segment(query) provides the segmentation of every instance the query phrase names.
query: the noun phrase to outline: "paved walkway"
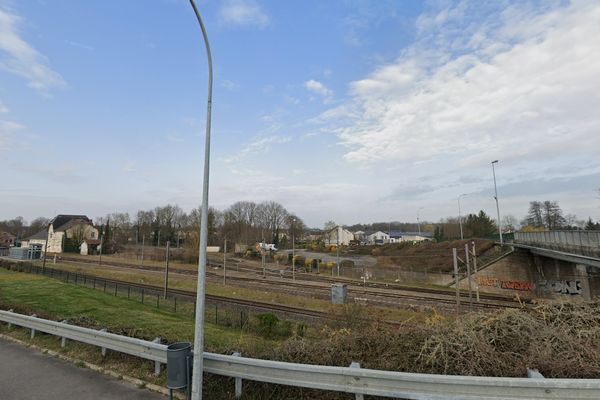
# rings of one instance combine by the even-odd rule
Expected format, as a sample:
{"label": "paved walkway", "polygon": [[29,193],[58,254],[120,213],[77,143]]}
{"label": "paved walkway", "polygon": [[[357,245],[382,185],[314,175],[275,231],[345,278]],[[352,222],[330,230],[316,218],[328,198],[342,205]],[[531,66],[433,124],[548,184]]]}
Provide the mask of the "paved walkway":
{"label": "paved walkway", "polygon": [[90,370],[85,368],[80,368],[72,364],[5,340],[0,339],[0,399],[7,400],[32,400],[36,399],[53,400],[76,400],[86,399],[109,400],[165,400],[164,396],[147,390],[139,389],[133,385]]}

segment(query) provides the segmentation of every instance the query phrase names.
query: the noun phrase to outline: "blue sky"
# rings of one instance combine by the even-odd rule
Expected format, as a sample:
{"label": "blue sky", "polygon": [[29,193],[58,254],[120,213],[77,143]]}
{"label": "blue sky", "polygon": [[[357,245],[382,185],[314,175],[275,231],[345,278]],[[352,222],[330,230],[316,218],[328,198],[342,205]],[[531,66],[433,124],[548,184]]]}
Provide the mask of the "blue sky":
{"label": "blue sky", "polygon": [[[497,159],[498,188],[502,213],[523,217],[531,200],[558,200],[565,212],[600,219],[600,159],[600,5],[597,1],[549,2],[295,1],[205,0],[198,3],[209,33],[215,65],[215,80],[210,204],[221,209],[238,200],[276,200],[314,226],[322,226],[327,219],[343,223],[395,220],[431,220],[457,214],[456,196],[469,193],[462,201],[463,211],[495,213],[491,161]],[[6,178],[0,188],[0,218],[50,216],[56,213],[82,213],[93,217],[116,211],[129,212],[174,202],[188,210],[200,203],[206,86],[206,58],[200,34],[187,0],[125,1],[0,1],[0,166]]]}

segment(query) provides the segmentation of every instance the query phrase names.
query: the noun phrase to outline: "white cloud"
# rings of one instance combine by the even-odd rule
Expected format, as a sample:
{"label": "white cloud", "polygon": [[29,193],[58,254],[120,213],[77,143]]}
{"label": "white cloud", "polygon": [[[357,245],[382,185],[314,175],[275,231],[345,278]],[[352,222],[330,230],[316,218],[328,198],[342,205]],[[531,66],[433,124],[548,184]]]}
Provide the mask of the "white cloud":
{"label": "white cloud", "polygon": [[16,122],[12,121],[0,120],[0,151],[4,151],[13,148],[15,143],[15,134],[25,128],[24,126]]}
{"label": "white cloud", "polygon": [[[446,160],[467,166],[484,164],[501,155],[503,160],[518,163],[534,158],[558,157],[575,152],[589,154],[600,147],[600,39],[600,3],[576,1],[569,5],[535,12],[531,7],[523,6],[492,10],[475,20],[463,4],[418,19],[419,39],[394,62],[380,67],[368,76],[350,84],[350,101],[325,113],[322,118],[348,148],[345,159],[360,163],[400,161]],[[321,87],[315,82],[313,91]]]}
{"label": "white cloud", "polygon": [[221,23],[228,25],[239,26],[254,26],[260,28],[264,28],[269,25],[270,21],[269,17],[265,13],[257,3],[251,0],[229,0],[223,2],[222,6],[219,12],[219,16]]}
{"label": "white cloud", "polygon": [[318,81],[312,79],[304,82],[304,87],[311,92],[316,94],[322,97],[324,102],[326,103],[330,102],[333,95],[333,91],[325,86],[324,84]]}
{"label": "white cloud", "polygon": [[61,87],[65,85],[65,82],[61,75],[51,69],[48,65],[47,59],[36,50],[19,35],[18,28],[21,18],[0,8],[0,67],[9,72],[27,79],[29,87],[42,91],[46,91],[54,87]]}
{"label": "white cloud", "polygon": [[136,162],[134,161],[128,161],[123,167],[123,172],[131,173],[136,171]]}
{"label": "white cloud", "polygon": [[9,110],[8,109],[0,100],[0,114],[8,113]]}
{"label": "white cloud", "polygon": [[230,80],[224,80],[221,82],[221,86],[227,90],[232,91],[240,86],[236,83]]}

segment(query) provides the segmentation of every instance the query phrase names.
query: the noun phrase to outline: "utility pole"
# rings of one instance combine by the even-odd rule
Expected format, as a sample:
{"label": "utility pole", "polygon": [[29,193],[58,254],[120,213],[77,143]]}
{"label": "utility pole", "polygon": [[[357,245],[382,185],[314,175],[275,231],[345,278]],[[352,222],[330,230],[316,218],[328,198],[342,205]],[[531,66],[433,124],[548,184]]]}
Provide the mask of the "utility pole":
{"label": "utility pole", "polygon": [[419,236],[421,236],[421,232],[420,219],[420,210],[421,210],[425,207],[421,207],[418,209],[417,218],[418,232]]}
{"label": "utility pole", "polygon": [[266,242],[265,244],[264,233],[262,236],[262,242],[260,246],[261,256],[262,265],[263,271],[263,279],[267,278],[266,277],[266,267],[265,252]]}
{"label": "utility pole", "polygon": [[503,241],[502,228],[500,215],[499,208],[499,203],[497,189],[495,171],[494,164],[498,163],[498,160],[495,160],[491,162],[493,171],[494,184],[495,194],[494,199],[495,197],[497,211],[498,225],[499,234],[500,240],[500,245],[503,246]]}
{"label": "utility pole", "polygon": [[164,296],[165,300],[167,298],[168,286],[169,263],[170,255],[170,241],[166,241],[166,258],[165,277],[164,292]]}
{"label": "utility pole", "polygon": [[465,196],[468,194],[464,193],[458,196],[458,206],[459,218],[459,222],[460,234],[461,240],[464,240],[462,223],[461,206],[460,201],[461,197]]}
{"label": "utility pole", "polygon": [[[477,272],[478,274],[477,267],[477,256],[475,246],[475,241],[472,241],[472,252],[474,271],[475,276],[477,277]],[[479,285],[477,281],[475,285],[476,295],[476,301],[478,302],[480,301],[479,294]]]}
{"label": "utility pole", "polygon": [[457,249],[453,247],[453,262],[455,279],[456,301],[456,314],[459,315],[460,309],[460,296],[459,283],[458,264]]}
{"label": "utility pole", "polygon": [[102,265],[102,261],[103,245],[103,241],[104,235],[101,235],[100,240],[101,243],[100,244],[99,261],[99,265]]}
{"label": "utility pole", "polygon": [[295,218],[292,218],[292,260],[292,264],[293,280],[295,280],[295,243],[294,226]]}
{"label": "utility pole", "polygon": [[42,269],[43,273],[45,272],[46,256],[48,247],[49,235],[49,225],[48,227],[47,235],[46,237],[44,253],[43,264]]}
{"label": "utility pole", "polygon": [[469,307],[469,311],[472,311],[472,305],[473,307],[472,298],[472,283],[471,279],[470,260],[469,253],[470,253],[468,244],[465,244],[465,260],[467,272],[468,282],[468,287]]}
{"label": "utility pole", "polygon": [[141,257],[141,266],[143,266],[144,258],[144,254],[145,238],[145,234],[143,234],[142,242]]}
{"label": "utility pole", "polygon": [[223,266],[223,285],[226,285],[226,268],[227,250],[227,238],[225,237],[224,243],[224,247]]}
{"label": "utility pole", "polygon": [[339,253],[339,247],[340,245],[339,240],[339,236],[340,226],[338,226],[337,229],[337,246],[336,244],[337,258],[336,262],[337,264],[337,275],[339,278],[340,274],[340,270]]}

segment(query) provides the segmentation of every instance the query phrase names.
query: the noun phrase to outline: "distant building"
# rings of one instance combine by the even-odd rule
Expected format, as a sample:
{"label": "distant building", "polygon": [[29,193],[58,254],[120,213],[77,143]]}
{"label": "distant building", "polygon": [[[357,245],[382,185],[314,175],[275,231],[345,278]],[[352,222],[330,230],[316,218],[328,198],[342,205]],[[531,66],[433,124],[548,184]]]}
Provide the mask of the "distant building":
{"label": "distant building", "polygon": [[17,237],[7,232],[0,232],[0,247],[11,247],[15,245],[16,238]]}
{"label": "distant building", "polygon": [[99,254],[99,253],[101,249],[101,240],[97,239],[85,239],[81,245],[80,248],[80,254],[83,255],[94,255]]}
{"label": "distant building", "polygon": [[24,238],[21,242],[21,247],[25,248],[32,247],[35,245],[41,246],[43,250],[45,247],[48,235],[46,230],[42,230],[31,236]]}
{"label": "distant building", "polygon": [[367,244],[372,245],[382,245],[390,242],[390,237],[388,233],[381,231],[377,231],[375,232],[369,233],[365,233],[366,237],[366,240]]}
{"label": "distant building", "polygon": [[350,231],[340,226],[336,226],[338,227],[333,228],[328,231],[324,232],[323,236],[323,240],[324,244],[329,246],[334,245],[344,245],[346,246],[350,244],[350,242],[354,240],[354,234]]}
{"label": "distant building", "polygon": [[[58,215],[51,220],[47,230],[43,230],[30,237],[24,239],[22,243],[22,247],[28,247],[34,244],[41,244],[44,250],[51,253],[61,253],[65,251],[65,245],[69,242],[80,251],[82,251],[81,246],[87,239],[92,241],[100,239],[98,229],[94,227],[91,219],[84,215]],[[93,247],[100,245],[89,241],[86,245],[86,254],[89,254]]]}
{"label": "distant building", "polygon": [[433,236],[431,232],[410,232],[394,231],[390,231],[390,242],[393,243],[406,242],[410,242],[432,240]]}

